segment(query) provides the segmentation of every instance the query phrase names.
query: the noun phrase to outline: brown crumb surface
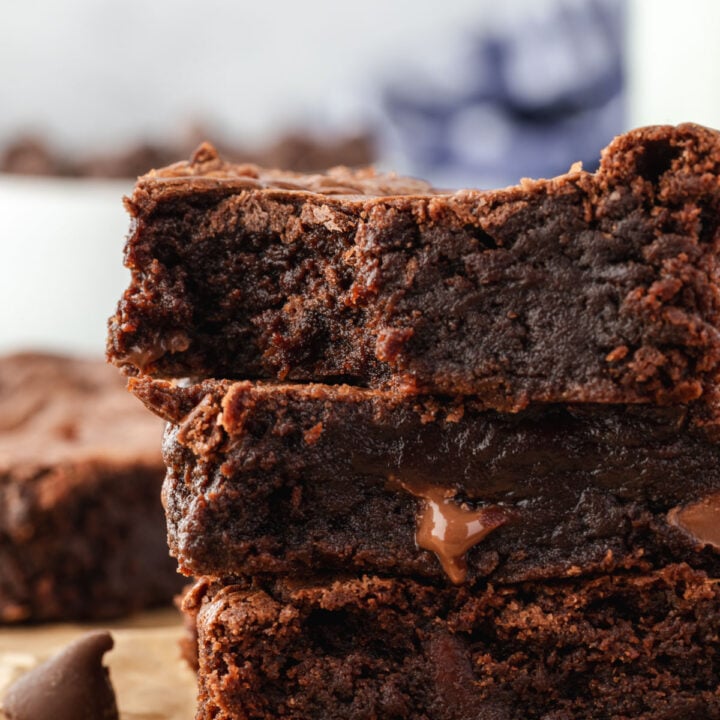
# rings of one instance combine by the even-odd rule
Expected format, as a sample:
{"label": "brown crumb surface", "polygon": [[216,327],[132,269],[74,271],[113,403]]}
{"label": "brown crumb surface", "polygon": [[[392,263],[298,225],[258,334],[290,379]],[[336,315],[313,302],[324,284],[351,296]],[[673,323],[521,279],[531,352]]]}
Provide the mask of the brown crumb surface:
{"label": "brown crumb surface", "polygon": [[322,582],[281,580],[249,587],[203,580],[186,600],[186,612],[197,616],[199,632],[200,700],[198,719],[263,718],[401,718],[466,719],[643,720],[720,717],[718,638],[720,630],[720,589],[716,581],[681,564],[646,575],[622,573],[577,581],[468,589],[435,588],[409,580],[368,578]]}

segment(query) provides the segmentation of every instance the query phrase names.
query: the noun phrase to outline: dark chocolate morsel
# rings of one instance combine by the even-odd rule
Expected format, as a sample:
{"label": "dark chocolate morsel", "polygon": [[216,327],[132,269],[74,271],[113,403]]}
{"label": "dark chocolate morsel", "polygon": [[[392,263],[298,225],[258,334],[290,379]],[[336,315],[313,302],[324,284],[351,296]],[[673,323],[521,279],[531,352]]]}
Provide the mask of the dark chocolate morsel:
{"label": "dark chocolate morsel", "polygon": [[108,669],[102,664],[103,655],[113,647],[113,638],[108,631],[97,631],[85,634],[48,660],[26,674],[10,687],[3,701],[2,709],[9,720],[118,720],[119,716],[114,691],[110,681]]}

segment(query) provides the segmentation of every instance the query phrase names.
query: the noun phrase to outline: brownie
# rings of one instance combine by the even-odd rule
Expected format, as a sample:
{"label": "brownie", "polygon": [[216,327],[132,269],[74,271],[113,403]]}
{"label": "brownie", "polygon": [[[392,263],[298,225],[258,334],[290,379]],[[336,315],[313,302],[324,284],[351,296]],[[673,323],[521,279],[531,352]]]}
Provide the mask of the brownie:
{"label": "brownie", "polygon": [[[65,177],[106,178],[135,178],[153,168],[160,167],[186,155],[197,144],[199,136],[207,136],[206,131],[194,127],[185,141],[172,143],[144,142],[123,148],[118,152],[80,156],[61,152],[40,137],[29,135],[16,136],[0,152],[0,173]],[[311,172],[335,165],[363,166],[372,162],[376,155],[374,138],[367,132],[350,135],[318,139],[299,131],[280,136],[274,143],[261,148],[221,142],[220,146],[227,157],[235,160],[256,162],[272,167],[280,167],[303,172]]]}
{"label": "brownie", "polygon": [[133,221],[124,258],[133,278],[109,324],[108,357],[127,372],[163,377],[306,380],[444,394],[478,394],[499,410],[519,409],[531,402],[688,402],[713,393],[720,361],[718,258],[720,203],[720,135],[715,131],[691,124],[645,128],[617,137],[605,151],[596,174],[573,167],[567,175],[494,191],[439,192],[418,181],[339,168],[322,175],[301,175],[223,163],[210,145],[201,146],[191,160],[143,176],[126,204]]}
{"label": "brownie", "polygon": [[162,425],[126,392],[117,373],[100,361],[39,354],[19,354],[0,358],[0,622],[93,619],[114,617],[152,605],[170,602],[183,583],[168,553],[160,491],[164,470],[160,453]]}
{"label": "brownie", "polygon": [[720,719],[720,585],[705,574],[680,563],[649,574],[621,573],[593,578],[475,588],[436,587],[410,579],[368,577],[321,582],[280,579],[266,585],[202,580],[186,601],[187,612],[196,618],[199,636],[199,707],[196,719],[367,720],[476,720],[603,720]]}
{"label": "brownie", "polygon": [[163,447],[168,471],[163,490],[171,551],[185,574],[203,575],[362,572],[462,582],[484,576],[500,582],[575,575],[637,565],[656,566],[681,560],[715,573],[720,570],[720,451],[717,429],[681,406],[547,404],[511,414],[478,408],[470,398],[452,401],[435,397],[403,396],[348,386],[263,384],[213,380],[183,387],[161,380],[133,379],[130,387],[155,412],[169,421]]}

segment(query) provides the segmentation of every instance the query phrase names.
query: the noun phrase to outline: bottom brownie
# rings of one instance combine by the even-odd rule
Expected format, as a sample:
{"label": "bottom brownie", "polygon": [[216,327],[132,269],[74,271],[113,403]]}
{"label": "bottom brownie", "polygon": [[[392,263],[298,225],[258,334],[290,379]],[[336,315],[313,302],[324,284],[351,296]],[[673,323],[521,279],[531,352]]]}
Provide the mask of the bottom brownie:
{"label": "bottom brownie", "polygon": [[648,574],[629,573],[590,578],[477,589],[423,585],[411,580],[368,578],[311,584],[281,579],[262,587],[200,580],[185,601],[185,610],[197,620],[200,671],[198,720],[235,718],[462,720],[485,718],[493,720],[683,719],[720,718],[720,587],[705,574],[680,563]]}

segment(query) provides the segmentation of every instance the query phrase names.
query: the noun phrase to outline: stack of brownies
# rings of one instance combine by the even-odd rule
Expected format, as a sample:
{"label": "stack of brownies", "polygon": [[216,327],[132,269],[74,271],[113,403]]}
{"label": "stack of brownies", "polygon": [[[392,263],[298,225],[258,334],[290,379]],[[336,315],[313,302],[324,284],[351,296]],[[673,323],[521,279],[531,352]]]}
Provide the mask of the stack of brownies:
{"label": "stack of brownies", "polygon": [[185,162],[142,176],[127,206],[134,220],[125,258],[133,279],[110,323],[109,357],[129,375],[132,391],[166,421],[164,498],[171,550],[184,573],[199,578],[184,603],[198,633],[199,719],[270,718],[457,720],[720,717],[720,395],[720,133],[692,125],[640,129],[618,138],[605,150],[597,174],[573,167],[567,175],[495,191],[438,192],[417,181],[338,169],[312,177],[223,163],[207,144]]}

